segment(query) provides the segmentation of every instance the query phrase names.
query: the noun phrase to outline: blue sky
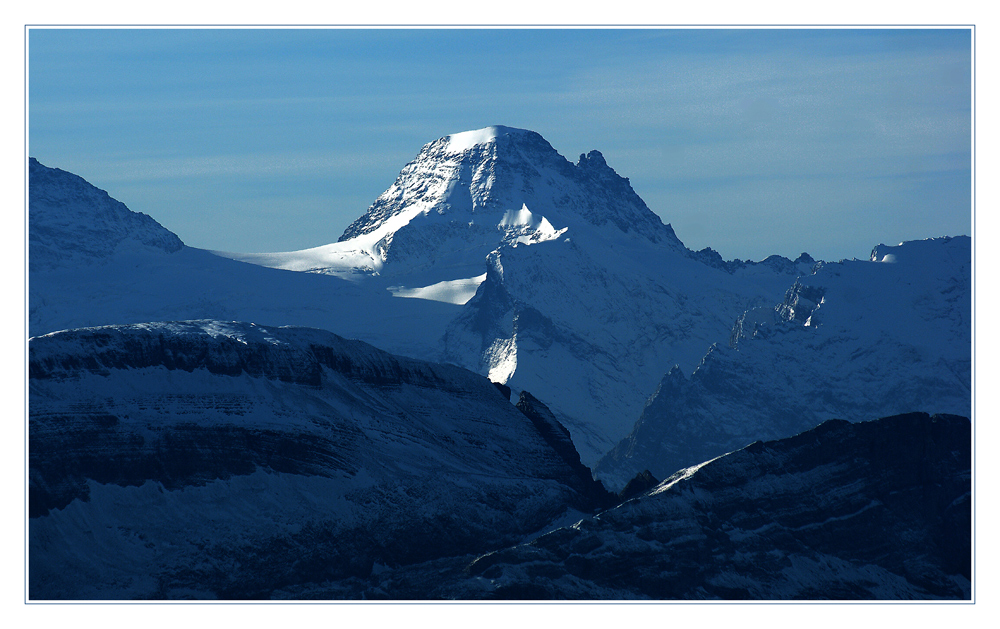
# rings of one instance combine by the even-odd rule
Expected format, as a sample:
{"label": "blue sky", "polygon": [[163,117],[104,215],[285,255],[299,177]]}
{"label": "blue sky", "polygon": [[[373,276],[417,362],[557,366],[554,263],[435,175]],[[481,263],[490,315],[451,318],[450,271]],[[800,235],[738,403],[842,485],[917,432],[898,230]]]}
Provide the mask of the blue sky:
{"label": "blue sky", "polygon": [[808,253],[827,260],[865,256],[876,243],[971,233],[971,37],[969,29],[873,30],[808,29],[466,30],[306,30],[32,29],[29,33],[29,153],[44,164],[77,173],[137,211],[148,213],[191,246],[242,252],[296,250],[332,242],[387,187],[423,144],[450,133],[500,124],[536,130],[569,160],[596,148],[690,248],[714,247],[727,259]]}

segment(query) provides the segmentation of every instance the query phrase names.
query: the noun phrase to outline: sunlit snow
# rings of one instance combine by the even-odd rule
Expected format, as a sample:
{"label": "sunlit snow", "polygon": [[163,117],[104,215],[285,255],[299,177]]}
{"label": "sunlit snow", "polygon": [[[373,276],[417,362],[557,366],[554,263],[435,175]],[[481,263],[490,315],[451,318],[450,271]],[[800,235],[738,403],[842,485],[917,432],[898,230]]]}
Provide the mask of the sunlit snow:
{"label": "sunlit snow", "polygon": [[466,304],[474,295],[486,277],[486,272],[481,275],[470,278],[438,282],[429,286],[414,288],[408,288],[401,286],[391,286],[386,288],[396,297],[422,299],[460,305]]}
{"label": "sunlit snow", "polygon": [[507,210],[497,227],[513,230],[516,234],[518,229],[528,233],[521,234],[514,241],[515,243],[529,245],[535,243],[553,240],[557,238],[567,231],[568,226],[558,230],[543,216],[534,214],[527,208],[526,204],[522,204],[522,208],[518,210]]}
{"label": "sunlit snow", "polygon": [[517,226],[524,226],[533,229],[538,229],[543,223],[548,225],[548,221],[543,217],[535,218],[535,215],[527,208],[526,204],[522,204],[521,210],[507,210],[503,218],[499,224],[500,227]]}
{"label": "sunlit snow", "polygon": [[334,243],[300,251],[264,253],[242,253],[215,251],[211,252],[221,257],[265,267],[293,271],[319,273],[338,276],[343,279],[354,280],[361,274],[376,272],[381,268],[381,260],[371,252],[371,248],[363,248],[356,241]]}
{"label": "sunlit snow", "polygon": [[487,143],[494,139],[499,135],[506,133],[526,133],[522,130],[498,125],[488,127],[481,129],[468,131],[455,134],[448,136],[448,142],[447,151],[450,153],[456,153],[468,150],[477,145]]}
{"label": "sunlit snow", "polygon": [[655,495],[666,491],[678,483],[692,477],[702,468],[721,457],[717,457],[702,463],[686,468],[679,471],[661,483],[648,494]]}

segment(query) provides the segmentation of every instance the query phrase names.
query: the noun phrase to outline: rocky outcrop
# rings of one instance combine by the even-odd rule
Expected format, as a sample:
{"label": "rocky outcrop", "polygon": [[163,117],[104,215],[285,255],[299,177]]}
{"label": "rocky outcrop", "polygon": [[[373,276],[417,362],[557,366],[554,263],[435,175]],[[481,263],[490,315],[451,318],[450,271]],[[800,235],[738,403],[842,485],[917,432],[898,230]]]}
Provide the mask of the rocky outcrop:
{"label": "rocky outcrop", "polygon": [[497,382],[493,382],[494,385],[504,398],[509,401],[511,400],[511,389],[505,385]]}
{"label": "rocky outcrop", "polygon": [[779,255],[772,255],[760,261],[744,260],[724,260],[718,252],[708,246],[698,251],[689,251],[690,257],[707,265],[727,272],[732,274],[744,269],[752,269],[756,267],[764,267],[778,273],[795,276],[809,273],[816,262],[809,254],[804,252],[794,261]]}
{"label": "rocky outcrop", "polygon": [[593,479],[591,470],[582,464],[569,432],[556,418],[549,408],[526,391],[522,391],[516,406],[532,423],[544,440],[558,453],[573,472],[573,477],[565,479],[566,484],[574,487],[583,495],[588,497],[588,504],[609,507],[616,503],[614,494],[606,491],[602,483]]}
{"label": "rocky outcrop", "polygon": [[644,470],[631,479],[619,493],[618,498],[621,503],[648,491],[656,486],[659,482],[648,470]]}
{"label": "rocky outcrop", "polygon": [[[253,377],[315,387],[322,386],[324,368],[366,385],[412,384],[418,386],[438,386],[454,390],[455,384],[447,378],[455,373],[456,369],[398,357],[378,350],[360,341],[350,340],[319,330],[290,327],[278,328],[209,320],[98,327],[64,331],[35,338],[28,374],[32,381],[78,379],[87,374],[110,376],[113,371],[161,367],[169,371],[179,370],[190,373],[201,369],[212,375]],[[77,351],[77,347],[88,347],[90,351]]]}

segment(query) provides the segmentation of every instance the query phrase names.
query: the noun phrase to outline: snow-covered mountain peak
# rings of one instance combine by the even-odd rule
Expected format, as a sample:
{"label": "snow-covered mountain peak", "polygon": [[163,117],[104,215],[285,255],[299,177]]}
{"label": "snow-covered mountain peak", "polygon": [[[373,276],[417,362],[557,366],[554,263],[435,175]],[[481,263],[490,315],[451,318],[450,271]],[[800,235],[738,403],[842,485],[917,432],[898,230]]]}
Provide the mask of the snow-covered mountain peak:
{"label": "snow-covered mountain peak", "polygon": [[448,135],[424,145],[417,156],[403,168],[393,184],[344,231],[337,242],[302,251],[255,254],[217,252],[220,256],[273,268],[335,275],[356,282],[377,279],[395,296],[427,298],[444,293],[435,287],[447,287],[448,302],[465,304],[482,277],[486,256],[494,251],[524,244],[550,243],[562,251],[576,245],[602,260],[613,250],[632,265],[678,255],[727,272],[806,274],[814,262],[807,254],[793,262],[775,255],[761,263],[723,260],[717,252],[708,249],[695,253],[686,248],[671,228],[647,207],[626,178],[617,174],[600,151],[590,150],[572,164],[535,131],[497,125]]}
{"label": "snow-covered mountain peak", "polygon": [[418,155],[403,168],[393,184],[333,243],[304,251],[262,254],[219,253],[225,257],[275,268],[331,274],[354,281],[379,276],[400,296],[443,282],[468,281],[483,274],[486,256],[499,248],[557,240],[564,233],[578,243],[585,240],[601,251],[612,246],[644,251],[635,255],[647,260],[669,251],[691,256],[669,226],[664,224],[633,190],[628,180],[616,174],[599,151],[589,151],[574,165],[534,131],[498,125],[444,136],[423,146]]}
{"label": "snow-covered mountain peak", "polygon": [[457,249],[477,252],[474,261],[480,265],[486,254],[501,244],[504,234],[497,234],[497,227],[504,228],[512,213],[527,208],[535,215],[544,216],[550,224],[575,232],[574,223],[587,229],[612,230],[680,250],[684,247],[669,228],[642,201],[625,178],[619,177],[597,150],[582,156],[577,164],[570,163],[536,132],[501,125],[446,136],[424,146],[416,158],[404,167],[395,182],[341,235],[339,243],[369,251],[379,272],[384,264],[403,259],[411,268],[414,262],[438,259]]}

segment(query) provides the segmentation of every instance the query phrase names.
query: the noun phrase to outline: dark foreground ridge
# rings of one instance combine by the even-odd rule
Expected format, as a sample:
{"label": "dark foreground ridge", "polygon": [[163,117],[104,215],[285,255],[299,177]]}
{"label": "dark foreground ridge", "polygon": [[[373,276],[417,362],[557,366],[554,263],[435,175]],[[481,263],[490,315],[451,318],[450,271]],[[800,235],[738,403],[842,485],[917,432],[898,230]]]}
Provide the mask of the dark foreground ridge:
{"label": "dark foreground ridge", "polygon": [[50,334],[30,340],[29,596],[32,600],[176,598],[264,599],[314,584],[368,578],[389,568],[478,554],[522,541],[567,513],[589,514],[606,505],[588,474],[584,478],[570,440],[552,442],[551,425],[531,419],[504,398],[486,378],[460,368],[398,357],[320,330],[207,320],[103,327]]}
{"label": "dark foreground ridge", "polygon": [[295,597],[415,598],[536,600],[635,599],[878,600],[971,599],[970,421],[964,417],[913,413],[858,424],[834,419],[789,439],[756,443],[707,463],[677,472],[649,492],[571,526],[559,528],[532,541],[466,560],[448,560],[413,566],[365,579],[296,591]]}
{"label": "dark foreground ridge", "polygon": [[647,494],[567,528],[559,529],[534,541],[480,557],[467,568],[469,576],[482,578],[455,584],[449,593],[464,597],[537,599],[641,598],[666,599],[969,599],[971,595],[971,423],[964,417],[913,413],[856,424],[834,419],[789,439],[754,444],[705,464],[677,472]]}
{"label": "dark foreground ridge", "polygon": [[318,599],[607,600],[634,599],[675,600],[720,599],[792,600],[868,600],[971,599],[971,535],[970,422],[964,417],[913,413],[862,423],[833,420],[789,439],[756,443],[709,462],[677,472],[651,490],[606,511],[528,541],[482,554],[450,555],[423,561],[382,565],[348,574],[316,576],[269,591],[270,598]]}

